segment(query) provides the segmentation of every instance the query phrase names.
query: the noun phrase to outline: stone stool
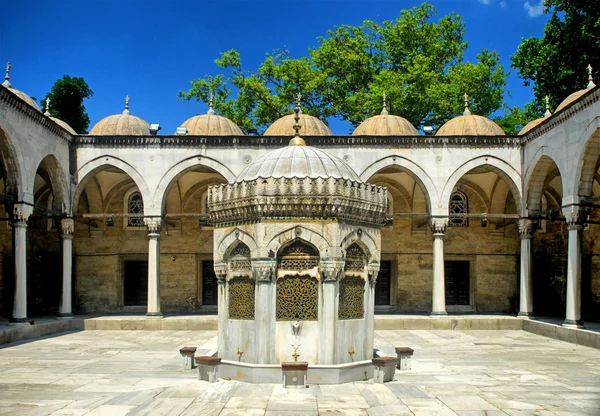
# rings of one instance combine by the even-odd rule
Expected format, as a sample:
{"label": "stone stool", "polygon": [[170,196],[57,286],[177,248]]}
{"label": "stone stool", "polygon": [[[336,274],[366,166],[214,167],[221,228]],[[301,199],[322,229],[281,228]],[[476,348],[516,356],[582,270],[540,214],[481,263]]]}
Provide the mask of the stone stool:
{"label": "stone stool", "polygon": [[374,382],[379,383],[389,382],[394,380],[397,358],[393,357],[386,356],[382,357],[377,357],[372,359],[372,362],[375,367],[374,376]]}
{"label": "stone stool", "polygon": [[187,346],[182,348],[179,351],[183,359],[183,370],[189,370],[193,369],[193,366],[195,353],[197,349],[196,347]]}
{"label": "stone stool", "polygon": [[414,350],[408,347],[396,347],[395,349],[397,356],[397,368],[400,370],[410,370],[410,360],[412,357]]}
{"label": "stone stool", "polygon": [[217,373],[218,367],[221,362],[221,358],[217,357],[203,356],[195,357],[195,361],[198,368],[198,379],[210,382],[217,382]]}
{"label": "stone stool", "polygon": [[286,388],[289,386],[294,387],[299,387],[306,388],[307,378],[308,362],[282,362],[283,387]]}

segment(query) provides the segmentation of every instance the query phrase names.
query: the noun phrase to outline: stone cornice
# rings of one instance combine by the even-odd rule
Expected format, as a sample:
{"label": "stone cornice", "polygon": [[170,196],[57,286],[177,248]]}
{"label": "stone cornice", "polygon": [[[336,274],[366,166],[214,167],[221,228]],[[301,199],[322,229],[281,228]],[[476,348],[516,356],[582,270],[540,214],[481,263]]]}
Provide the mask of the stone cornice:
{"label": "stone cornice", "polygon": [[209,188],[208,200],[209,222],[217,226],[226,226],[256,222],[262,220],[276,219],[280,220],[291,219],[338,219],[354,223],[381,225],[384,221],[387,208],[387,188],[335,178],[302,179],[272,178],[260,179],[255,181],[213,186]]}
{"label": "stone cornice", "polygon": [[[142,136],[101,136],[79,135],[74,137],[74,144],[78,147],[111,148],[191,148],[220,147],[254,148],[258,147],[273,148],[279,148],[288,145],[291,136],[280,137],[272,136]],[[352,146],[398,148],[439,147],[449,146],[464,147],[521,147],[521,138],[517,136],[302,136],[308,145],[320,148]]]}
{"label": "stone cornice", "polygon": [[55,135],[64,140],[70,142],[72,141],[72,135],[67,131],[42,113],[28,104],[12,92],[7,88],[0,85],[0,102],[4,103],[33,120]]}
{"label": "stone cornice", "polygon": [[591,105],[600,100],[600,86],[597,86],[589,91],[560,111],[552,115],[521,137],[522,143],[525,144],[530,142],[561,124],[574,115],[580,112]]}

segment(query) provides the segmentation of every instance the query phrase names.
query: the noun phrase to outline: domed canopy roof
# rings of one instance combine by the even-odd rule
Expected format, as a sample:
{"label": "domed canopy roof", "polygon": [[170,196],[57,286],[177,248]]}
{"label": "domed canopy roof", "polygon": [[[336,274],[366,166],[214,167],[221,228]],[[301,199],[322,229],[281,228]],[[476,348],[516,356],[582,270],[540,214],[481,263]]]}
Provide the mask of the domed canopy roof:
{"label": "domed canopy roof", "polygon": [[207,114],[197,115],[188,119],[181,125],[187,129],[187,135],[225,136],[239,136],[244,134],[239,127],[232,121],[222,116],[216,115],[212,107],[212,102],[211,100]]}
{"label": "domed canopy roof", "polygon": [[57,118],[51,116],[49,110],[50,99],[48,97],[46,100],[46,109],[44,115],[48,117],[53,121],[71,134],[73,135],[77,134],[74,129],[65,122]]}
{"label": "domed canopy roof", "polygon": [[586,88],[575,92],[571,94],[561,102],[554,112],[560,111],[584,95],[597,85],[593,82],[592,69],[591,65],[588,65],[587,69],[588,71],[588,84]]}
{"label": "domed canopy roof", "polygon": [[89,134],[92,135],[150,135],[149,124],[140,118],[130,115],[129,108],[129,102],[130,98],[127,95],[125,109],[122,113],[109,116],[104,118],[94,125]]}
{"label": "domed canopy roof", "polygon": [[402,117],[394,115],[389,115],[387,110],[385,93],[384,95],[383,108],[381,114],[376,116],[371,117],[361,123],[351,135],[355,136],[403,136],[408,135],[413,136],[419,134],[417,130],[409,121]]}
{"label": "domed canopy roof", "polygon": [[448,121],[440,128],[436,134],[436,136],[463,136],[467,135],[480,136],[490,136],[505,135],[505,133],[500,126],[491,120],[485,117],[477,115],[472,115],[468,107],[468,95],[465,93],[465,109],[463,115],[452,119]]}
{"label": "domed canopy roof", "polygon": [[350,166],[342,160],[322,150],[304,145],[304,141],[298,137],[291,140],[289,146],[274,150],[265,154],[246,167],[236,179],[236,182],[246,182],[255,180],[259,178],[296,178],[300,179],[307,178],[333,178],[346,179],[361,183],[363,182]]}
{"label": "domed canopy roof", "polygon": [[1,84],[7,88],[13,93],[28,104],[36,109],[36,110],[41,111],[41,110],[35,101],[29,96],[25,93],[19,90],[13,88],[10,82],[10,72],[11,66],[8,62],[6,66],[6,70],[5,81]]}
{"label": "domed canopy roof", "polygon": [[528,132],[551,116],[552,114],[549,109],[549,97],[547,96],[545,97],[546,103],[546,111],[543,117],[531,121],[521,129],[522,130],[517,134],[522,135]]}
{"label": "domed canopy roof", "polygon": [[[330,129],[322,121],[315,117],[301,113],[299,115],[302,128],[301,134],[304,136],[331,136],[333,135]],[[295,123],[294,118],[294,113],[280,118],[273,123],[264,133],[265,136],[289,136],[294,134],[293,124]]]}

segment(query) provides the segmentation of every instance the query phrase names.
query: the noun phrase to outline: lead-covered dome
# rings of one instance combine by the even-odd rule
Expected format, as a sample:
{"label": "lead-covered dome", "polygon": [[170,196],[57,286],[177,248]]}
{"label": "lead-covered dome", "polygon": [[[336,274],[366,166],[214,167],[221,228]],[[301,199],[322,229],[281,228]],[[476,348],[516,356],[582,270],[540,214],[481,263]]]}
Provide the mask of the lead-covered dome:
{"label": "lead-covered dome", "polygon": [[[291,140],[291,145],[271,151],[262,156],[246,167],[236,179],[236,182],[246,182],[255,180],[259,178],[295,178],[299,179],[308,178],[327,178],[346,179],[362,183],[362,181],[353,169],[344,161],[322,150],[304,145],[302,139],[296,138]],[[301,140],[300,144],[293,145],[297,140]]]}
{"label": "lead-covered dome", "polygon": [[148,123],[138,117],[131,115],[129,109],[129,98],[127,95],[125,109],[122,113],[109,116],[104,118],[94,125],[89,134],[92,135],[150,135],[149,127]]}
{"label": "lead-covered dome", "polygon": [[[327,125],[317,118],[309,115],[300,113],[299,115],[300,119],[299,121],[302,126],[302,130],[300,133],[304,136],[331,136],[333,135],[331,131],[327,126]],[[295,123],[294,114],[290,114],[280,118],[273,123],[264,133],[265,136],[290,136],[294,134],[294,129],[293,127]]]}
{"label": "lead-covered dome", "polygon": [[549,97],[547,96],[545,97],[546,103],[546,111],[543,117],[534,120],[525,125],[518,134],[522,135],[528,132],[540,124],[553,114],[549,111]]}
{"label": "lead-covered dome", "polygon": [[23,92],[19,90],[13,88],[10,82],[10,74],[11,64],[7,62],[6,69],[5,79],[2,85],[8,89],[22,100],[37,110],[41,112],[40,108],[35,101],[30,96]]}
{"label": "lead-covered dome", "polygon": [[471,114],[468,105],[468,95],[465,93],[465,109],[462,116],[456,117],[448,121],[437,131],[436,136],[492,136],[505,135],[505,133],[500,126],[491,120],[485,117]]}
{"label": "lead-covered dome", "polygon": [[185,121],[181,126],[186,128],[188,135],[221,136],[240,136],[244,134],[239,127],[232,121],[222,116],[216,114],[212,107],[212,101],[206,114],[193,116]]}
{"label": "lead-covered dome", "polygon": [[413,136],[419,134],[417,130],[409,121],[402,117],[388,114],[385,95],[384,93],[383,102],[383,108],[381,114],[369,118],[361,123],[352,134],[354,136]]}
{"label": "lead-covered dome", "polygon": [[50,100],[48,97],[46,100],[46,109],[44,115],[48,117],[57,124],[64,129],[70,133],[70,134],[75,135],[77,134],[73,128],[65,122],[55,117],[52,117],[49,111]]}
{"label": "lead-covered dome", "polygon": [[586,88],[575,92],[571,94],[560,103],[554,112],[558,112],[565,108],[577,100],[588,92],[596,86],[593,81],[592,68],[589,64],[587,68],[588,72],[588,84]]}

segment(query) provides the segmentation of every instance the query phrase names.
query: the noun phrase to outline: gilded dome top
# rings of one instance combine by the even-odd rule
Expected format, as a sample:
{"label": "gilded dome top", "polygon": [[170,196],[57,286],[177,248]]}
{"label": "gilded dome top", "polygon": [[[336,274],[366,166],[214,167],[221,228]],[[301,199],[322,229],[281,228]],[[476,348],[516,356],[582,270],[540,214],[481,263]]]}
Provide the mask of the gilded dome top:
{"label": "gilded dome top", "polygon": [[[333,135],[330,129],[322,121],[315,117],[301,113],[299,115],[302,128],[301,134],[305,136],[331,136]],[[294,118],[294,113],[280,118],[270,125],[263,135],[268,136],[289,136],[294,134],[293,124],[295,123]]]}
{"label": "gilded dome top", "polygon": [[575,92],[571,94],[561,102],[558,106],[555,111],[556,112],[560,111],[584,95],[597,85],[593,82],[592,69],[591,65],[588,65],[587,69],[588,71],[588,84],[586,88]]}
{"label": "gilded dome top", "polygon": [[332,178],[347,179],[362,183],[362,181],[353,169],[344,161],[322,150],[304,145],[304,141],[299,137],[294,137],[290,142],[289,146],[274,150],[265,154],[246,167],[236,178],[236,182],[246,182],[255,180],[259,178],[296,178],[300,179],[307,178]]}
{"label": "gilded dome top", "polygon": [[212,100],[211,102],[207,114],[197,115],[188,119],[181,125],[187,129],[187,135],[225,136],[239,136],[244,134],[239,127],[232,121],[222,116],[216,115],[212,107]]}
{"label": "gilded dome top", "polygon": [[505,133],[500,126],[491,120],[485,117],[471,114],[468,104],[468,95],[465,93],[465,109],[462,116],[456,117],[448,121],[437,131],[436,136],[463,136],[467,135],[472,136],[490,136],[505,135]]}
{"label": "gilded dome top", "polygon": [[104,118],[94,125],[89,134],[92,135],[150,135],[149,124],[140,118],[131,115],[129,111],[129,98],[127,95],[125,109],[122,113],[109,116]]}
{"label": "gilded dome top", "polygon": [[25,93],[19,90],[13,88],[10,82],[10,71],[11,67],[10,63],[7,63],[6,68],[5,81],[1,84],[8,89],[17,96],[28,104],[36,109],[36,110],[41,111],[40,108],[34,100],[29,96]]}
{"label": "gilded dome top", "polygon": [[381,114],[369,118],[362,122],[351,135],[356,136],[403,136],[407,135],[412,136],[419,134],[417,130],[409,121],[402,117],[388,114],[386,102],[386,96],[384,93],[383,100],[383,108]]}

